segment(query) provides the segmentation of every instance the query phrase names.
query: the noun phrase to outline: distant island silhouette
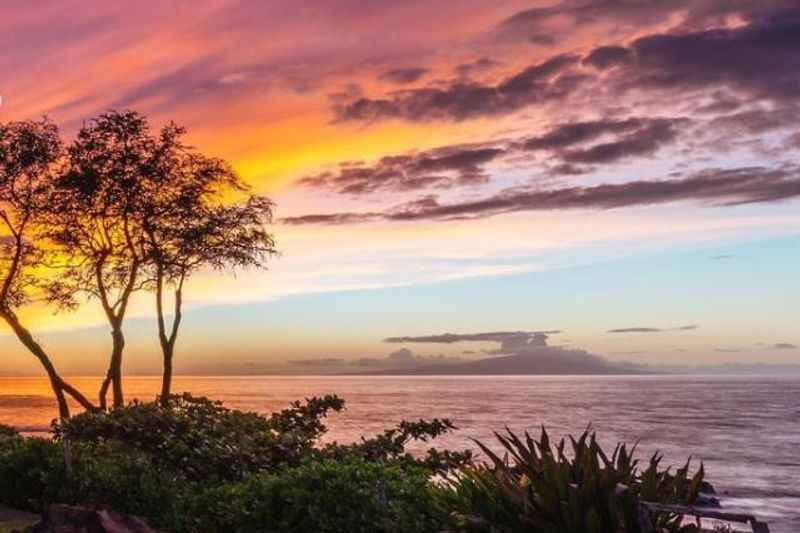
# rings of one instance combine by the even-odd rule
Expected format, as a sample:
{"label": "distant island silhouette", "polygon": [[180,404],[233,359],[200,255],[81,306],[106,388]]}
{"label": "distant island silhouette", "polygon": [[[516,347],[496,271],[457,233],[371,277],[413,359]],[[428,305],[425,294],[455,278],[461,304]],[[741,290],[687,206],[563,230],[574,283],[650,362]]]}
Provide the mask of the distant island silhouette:
{"label": "distant island silhouette", "polygon": [[414,367],[379,370],[365,373],[371,375],[625,375],[658,373],[641,365],[611,362],[589,354],[584,357],[563,357],[559,350],[534,354],[501,356],[460,363],[430,364]]}

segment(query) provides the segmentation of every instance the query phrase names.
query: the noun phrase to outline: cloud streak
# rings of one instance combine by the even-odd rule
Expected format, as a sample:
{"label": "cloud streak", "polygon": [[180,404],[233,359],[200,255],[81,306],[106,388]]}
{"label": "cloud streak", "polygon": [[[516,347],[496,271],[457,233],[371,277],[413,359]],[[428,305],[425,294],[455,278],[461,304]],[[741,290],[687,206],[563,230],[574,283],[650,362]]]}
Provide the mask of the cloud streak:
{"label": "cloud streak", "polygon": [[339,213],[297,216],[282,219],[282,223],[293,225],[326,223],[333,224],[378,221],[446,220],[495,216],[502,213],[575,209],[610,209],[688,201],[694,201],[713,206],[753,204],[784,201],[800,196],[800,172],[795,168],[770,169],[762,167],[742,167],[730,169],[710,169],[698,172],[686,178],[659,180],[640,180],[617,184],[605,184],[584,187],[578,186],[547,189],[525,187],[505,189],[497,194],[478,200],[445,204],[440,204],[436,198],[426,197],[381,212]]}
{"label": "cloud streak", "polygon": [[422,122],[441,120],[459,121],[486,116],[496,116],[510,113],[532,104],[541,104],[562,99],[573,92],[580,82],[580,78],[570,74],[573,66],[579,63],[579,55],[563,54],[530,66],[494,85],[485,85],[460,79],[454,80],[445,88],[430,87],[396,92],[377,99],[364,97],[334,108],[335,122],[372,122],[389,119],[398,119]]}
{"label": "cloud streak", "polygon": [[622,333],[659,333],[666,332],[689,331],[699,329],[699,325],[689,325],[671,328],[638,327],[632,327],[612,329],[607,331],[607,333],[617,334]]}
{"label": "cloud streak", "polygon": [[445,188],[482,183],[489,179],[483,169],[484,165],[498,159],[506,153],[506,149],[490,146],[475,146],[455,145],[417,153],[383,157],[373,164],[351,163],[342,165],[335,171],[329,171],[301,179],[298,184],[308,187],[332,189],[341,194],[352,195],[362,195],[379,191],[389,191],[400,192],[430,187]]}
{"label": "cloud streak", "polygon": [[464,342],[500,342],[498,343],[533,341],[545,339],[550,335],[561,333],[561,330],[546,330],[544,331],[502,331],[460,334],[449,333],[425,336],[409,336],[389,337],[383,340],[387,343],[426,343],[449,344]]}
{"label": "cloud streak", "polygon": [[798,349],[798,346],[794,344],[785,342],[778,342],[780,343],[775,343],[772,347],[773,349],[780,350],[789,350]]}
{"label": "cloud streak", "polygon": [[428,73],[428,69],[417,67],[415,68],[407,68],[390,70],[381,74],[378,78],[380,80],[399,85],[413,83],[423,78]]}

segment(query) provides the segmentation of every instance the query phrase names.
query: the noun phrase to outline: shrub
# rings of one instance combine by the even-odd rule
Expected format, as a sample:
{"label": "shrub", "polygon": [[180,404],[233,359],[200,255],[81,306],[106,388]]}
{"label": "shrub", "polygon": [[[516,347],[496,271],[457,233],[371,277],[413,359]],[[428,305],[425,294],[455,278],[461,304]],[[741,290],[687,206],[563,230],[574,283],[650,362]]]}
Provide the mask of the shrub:
{"label": "shrub", "polygon": [[0,424],[0,438],[9,437],[14,437],[19,435],[16,429],[8,425]]}
{"label": "shrub", "polygon": [[[351,444],[319,444],[328,412],[341,410],[344,402],[333,395],[294,403],[288,409],[268,416],[229,410],[210,400],[185,395],[173,397],[165,407],[158,403],[138,403],[108,412],[88,412],[55,425],[55,440],[25,438],[8,431],[0,435],[0,504],[36,511],[53,502],[106,508],[146,518],[156,527],[177,533],[212,532],[423,532],[480,533],[547,532],[640,533],[648,521],[657,533],[673,533],[697,531],[674,514],[642,512],[641,501],[685,505],[694,503],[705,484],[703,466],[691,477],[688,464],[676,470],[662,468],[657,454],[642,468],[626,445],[619,445],[607,456],[591,432],[553,444],[543,429],[539,440],[509,432],[496,435],[505,453],[503,458],[479,442],[487,461],[476,463],[469,453],[433,449],[417,457],[405,449],[413,441],[427,443],[456,428],[449,420],[406,421],[376,436]],[[69,449],[70,469],[65,467],[65,451]]]}
{"label": "shrub", "polygon": [[335,396],[308,399],[304,405],[296,401],[290,408],[268,417],[224,408],[221,403],[185,394],[172,397],[166,407],[158,403],[133,403],[129,406],[108,411],[86,412],[53,426],[56,439],[95,444],[113,442],[145,455],[161,469],[173,472],[190,481],[217,483],[242,479],[246,474],[264,471],[274,472],[284,465],[296,465],[312,448],[319,438],[327,429],[322,421],[329,411],[340,411],[343,407],[343,401]]}
{"label": "shrub", "polygon": [[325,532],[372,533],[418,533],[439,531],[443,522],[433,503],[428,473],[423,470],[403,468],[357,459],[349,459],[342,461],[327,460],[306,462],[279,474],[257,474],[246,478],[241,482],[211,489],[198,496],[187,499],[178,514],[183,520],[174,526],[174,531],[276,532],[287,533]]}
{"label": "shrub", "polygon": [[567,455],[564,439],[553,447],[544,428],[539,439],[535,440],[526,433],[523,441],[510,431],[504,435],[496,434],[509,459],[502,459],[481,443],[476,443],[489,459],[489,463],[468,468],[453,476],[439,494],[443,506],[452,510],[452,531],[505,533],[517,531],[579,533],[635,533],[648,530],[645,522],[650,521],[657,532],[683,532],[698,531],[694,525],[683,525],[679,516],[661,513],[651,517],[641,515],[640,501],[676,504],[692,504],[697,497],[704,475],[703,467],[692,477],[688,476],[689,464],[673,473],[669,469],[659,470],[661,457],[655,454],[644,471],[639,471],[638,464],[624,444],[618,445],[610,457],[602,450],[593,433],[585,432],[576,440],[570,436],[571,454]]}
{"label": "shrub", "polygon": [[41,511],[47,503],[58,501],[60,489],[64,486],[66,479],[62,448],[52,441],[39,438],[25,438],[17,436],[0,438],[0,503],[16,508],[34,511]]}
{"label": "shrub", "polygon": [[354,444],[331,443],[318,448],[319,439],[328,430],[323,421],[330,411],[342,411],[345,402],[335,396],[307,399],[305,403],[295,402],[287,409],[268,416],[226,409],[218,402],[185,394],[170,398],[168,405],[135,402],[126,407],[107,411],[86,412],[53,426],[56,439],[91,444],[115,443],[147,456],[160,468],[195,482],[216,483],[236,481],[251,473],[279,471],[283,467],[297,466],[303,458],[310,456],[335,459],[359,457],[369,461],[380,461],[425,468],[434,473],[444,472],[471,461],[469,452],[440,451],[433,448],[423,457],[418,458],[405,451],[411,441],[428,442],[456,428],[448,419],[404,421],[383,433]]}
{"label": "shrub", "polygon": [[70,475],[59,494],[60,502],[99,508],[109,508],[119,512],[148,518],[156,525],[162,525],[168,522],[180,491],[190,486],[185,482],[158,468],[147,455],[122,448],[116,443],[96,444],[79,443],[72,446],[72,470]]}
{"label": "shrub", "polygon": [[107,507],[121,512],[153,518],[160,522],[170,513],[180,486],[173,478],[159,471],[146,456],[116,449],[110,444],[91,444],[79,443],[70,445],[71,471],[67,474],[63,444],[47,439],[18,437],[0,439],[0,503],[19,509],[41,512],[49,503],[63,503],[94,507]]}
{"label": "shrub", "polygon": [[340,459],[346,457],[355,457],[370,461],[390,462],[394,464],[424,469],[435,475],[444,474],[468,464],[473,460],[470,450],[462,451],[440,450],[431,447],[424,456],[418,457],[410,453],[406,449],[410,442],[428,442],[457,429],[450,420],[433,418],[432,420],[402,421],[398,425],[370,438],[362,437],[360,442],[349,444],[330,443],[321,449],[320,456],[326,458]]}

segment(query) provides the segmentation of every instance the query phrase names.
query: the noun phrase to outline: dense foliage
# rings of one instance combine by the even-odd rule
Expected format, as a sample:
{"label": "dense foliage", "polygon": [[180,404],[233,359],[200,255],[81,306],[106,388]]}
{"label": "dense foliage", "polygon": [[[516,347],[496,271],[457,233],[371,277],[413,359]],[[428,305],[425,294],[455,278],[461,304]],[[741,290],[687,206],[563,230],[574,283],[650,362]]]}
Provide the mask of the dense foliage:
{"label": "dense foliage", "polygon": [[370,533],[374,532],[419,533],[436,531],[443,521],[434,503],[428,474],[425,470],[353,458],[337,461],[327,459],[306,461],[298,467],[289,469],[280,474],[252,475],[238,483],[226,485],[203,492],[201,496],[189,500],[190,506],[181,510],[183,528],[199,531],[250,532],[261,531],[279,533],[331,532]]}
{"label": "dense foliage", "polygon": [[568,454],[565,439],[554,445],[543,428],[538,441],[526,433],[523,440],[510,431],[496,436],[509,459],[502,459],[484,444],[477,443],[490,462],[473,466],[456,473],[442,493],[457,522],[456,531],[506,533],[519,531],[572,533],[639,532],[655,530],[661,532],[689,532],[698,530],[694,525],[683,525],[680,516],[662,514],[650,517],[641,509],[640,502],[645,501],[669,504],[692,504],[697,499],[704,476],[703,466],[690,478],[688,463],[673,474],[670,469],[659,469],[661,457],[655,454],[643,470],[624,444],[618,445],[610,456],[605,453],[592,433],[587,430],[577,439],[570,437],[570,450]]}
{"label": "dense foliage", "polygon": [[227,409],[218,402],[185,394],[172,397],[166,406],[159,403],[132,403],[127,408],[84,413],[54,426],[55,439],[92,444],[115,443],[123,445],[144,455],[158,468],[190,481],[213,483],[238,480],[248,473],[275,470],[285,465],[295,465],[310,452],[313,446],[326,430],[323,420],[330,411],[338,411],[343,408],[344,402],[335,396],[308,399],[305,404],[295,403],[290,408],[269,417]]}
{"label": "dense foliage", "polygon": [[321,443],[327,416],[344,408],[344,402],[336,396],[310,399],[269,416],[231,410],[207,399],[181,395],[164,402],[134,403],[121,409],[85,413],[54,425],[54,439],[24,438],[7,429],[0,432],[0,504],[36,511],[53,502],[108,508],[143,517],[162,530],[177,532],[440,532],[461,533],[563,532],[634,533],[649,531],[668,533],[695,531],[694,526],[681,524],[680,517],[661,513],[651,517],[641,510],[640,501],[692,504],[703,484],[703,468],[690,477],[688,464],[676,471],[660,468],[660,457],[655,455],[643,469],[623,444],[607,455],[588,431],[576,439],[552,445],[545,431],[538,440],[509,433],[497,436],[505,458],[478,442],[486,461],[477,461],[467,452],[431,450],[411,455],[406,448],[411,442],[427,443],[456,428],[447,420],[403,422],[379,435],[351,444]]}

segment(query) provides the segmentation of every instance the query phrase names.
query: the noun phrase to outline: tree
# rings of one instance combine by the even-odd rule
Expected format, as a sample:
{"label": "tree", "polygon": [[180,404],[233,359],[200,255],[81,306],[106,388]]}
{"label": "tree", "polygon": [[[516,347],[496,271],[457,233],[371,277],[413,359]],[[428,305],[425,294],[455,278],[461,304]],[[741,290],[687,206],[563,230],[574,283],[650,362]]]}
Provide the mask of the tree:
{"label": "tree", "polygon": [[[171,393],[174,352],[182,317],[184,284],[191,275],[202,269],[223,270],[252,267],[264,268],[268,259],[276,253],[274,238],[265,228],[272,220],[272,202],[265,197],[252,195],[248,187],[225,161],[200,154],[180,140],[186,131],[172,123],[163,128],[143,182],[144,195],[139,199],[146,242],[147,269],[151,287],[155,294],[159,342],[163,354],[162,404],[167,406]],[[173,305],[172,322],[168,327],[165,312],[166,294],[171,289]],[[223,201],[231,194],[245,196],[245,200],[228,205]]]}
{"label": "tree", "polygon": [[[48,284],[49,299],[61,307],[74,307],[81,295],[99,301],[111,329],[112,347],[107,374],[99,392],[100,406],[105,409],[108,386],[113,386],[113,407],[123,406],[122,363],[125,339],[122,327],[132,293],[147,287],[156,293],[158,334],[164,361],[162,396],[166,402],[171,392],[172,364],[182,313],[185,280],[199,270],[265,266],[267,259],[275,253],[274,240],[264,227],[272,220],[272,203],[264,197],[255,196],[225,161],[200,154],[181,140],[186,131],[170,122],[154,135],[146,119],[136,111],[112,112],[100,116],[82,128],[69,150],[65,168],[54,183],[54,193],[47,209],[49,236],[68,260],[62,275]],[[173,317],[168,327],[165,309],[166,292],[173,292]],[[226,203],[230,196],[245,197],[237,203]]]}
{"label": "tree", "polygon": [[113,384],[113,405],[118,408],[124,405],[122,381],[122,361],[125,342],[123,324],[132,293],[141,288],[143,266],[145,262],[145,236],[141,222],[142,217],[141,200],[146,197],[142,180],[153,158],[154,142],[145,119],[135,112],[109,112],[93,120],[81,129],[76,139],[69,147],[64,171],[54,181],[54,193],[47,208],[49,238],[57,245],[68,262],[61,276],[48,285],[49,299],[61,307],[76,307],[80,296],[99,300],[111,330],[112,347],[107,374],[99,392],[100,407],[105,409],[108,387]]}
{"label": "tree", "polygon": [[50,200],[52,172],[62,153],[62,146],[56,126],[46,120],[37,122],[31,121],[0,124],[0,220],[5,231],[0,244],[0,267],[2,274],[0,289],[0,316],[10,327],[20,341],[40,362],[44,368],[57,401],[60,418],[65,419],[70,416],[66,395],[70,395],[85,409],[94,409],[90,401],[58,374],[50,357],[17,316],[18,308],[29,303],[40,288],[43,271],[48,261],[48,253],[37,239],[39,232],[39,216]]}

